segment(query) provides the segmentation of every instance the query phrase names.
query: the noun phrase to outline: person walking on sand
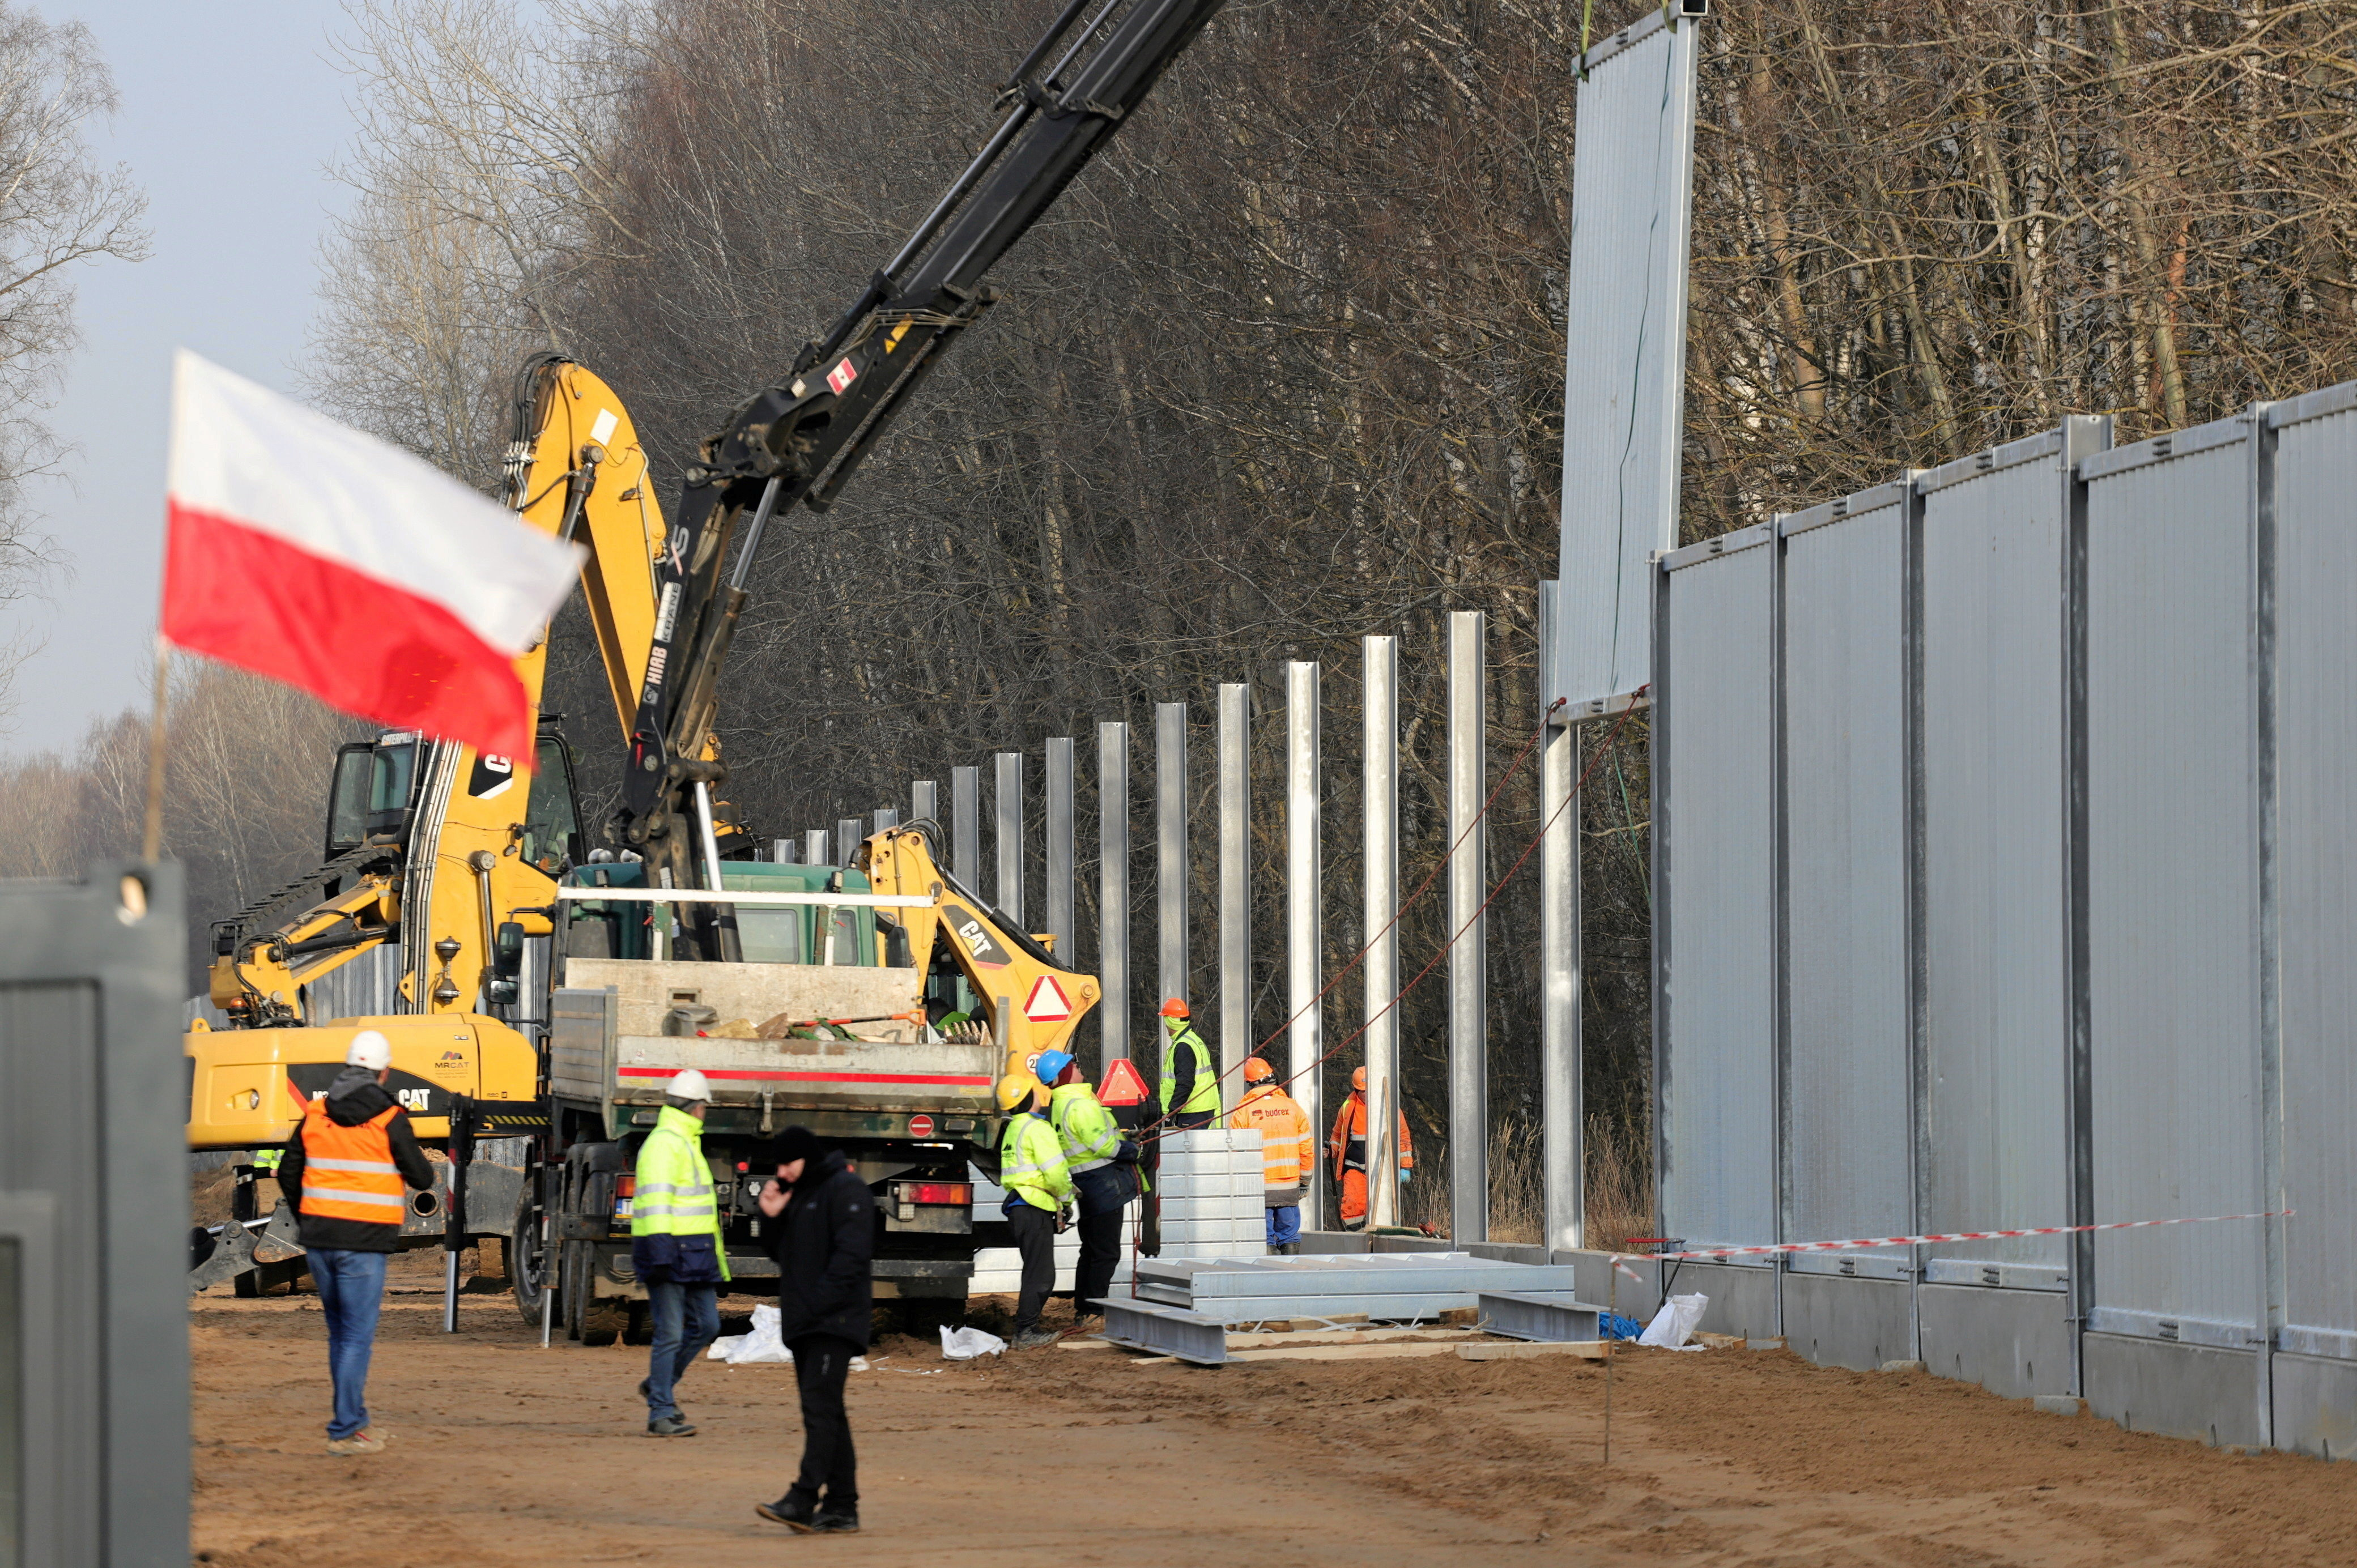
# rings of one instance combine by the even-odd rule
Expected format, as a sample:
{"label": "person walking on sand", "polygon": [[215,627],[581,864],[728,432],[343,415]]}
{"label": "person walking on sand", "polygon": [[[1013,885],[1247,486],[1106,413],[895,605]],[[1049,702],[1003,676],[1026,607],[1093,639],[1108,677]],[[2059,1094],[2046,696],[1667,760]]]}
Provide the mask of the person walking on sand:
{"label": "person walking on sand", "polygon": [[698,1429],[685,1419],[674,1399],[678,1380],[718,1336],[717,1286],[730,1280],[712,1175],[699,1143],[711,1090],[704,1073],[691,1068],[673,1076],[664,1089],[665,1102],[637,1155],[632,1200],[632,1268],[648,1291],[653,1330],[649,1375],[638,1387],[649,1409],[647,1434],[661,1438],[693,1436]]}
{"label": "person walking on sand", "polygon": [[773,1147],[775,1179],[759,1195],[763,1245],[779,1265],[780,1334],[792,1354],[806,1439],[797,1479],[778,1501],[756,1505],[756,1514],[802,1533],[856,1533],[860,1531],[853,1438],[845,1404],[845,1387],[850,1361],[869,1345],[872,1324],[872,1264],[877,1226],[874,1196],[840,1151],[825,1149],[808,1127],[786,1127]]}
{"label": "person walking on sand", "polygon": [[333,1404],[327,1451],[339,1456],[380,1453],[390,1434],[372,1428],[364,1396],[389,1256],[398,1249],[407,1187],[424,1191],[435,1186],[433,1170],[416,1142],[407,1113],[387,1090],[393,1051],[386,1035],[367,1029],[353,1036],[343,1069],[323,1094],[308,1102],[278,1165],[276,1179],[298,1219],[298,1236],[319,1295],[328,1333]]}

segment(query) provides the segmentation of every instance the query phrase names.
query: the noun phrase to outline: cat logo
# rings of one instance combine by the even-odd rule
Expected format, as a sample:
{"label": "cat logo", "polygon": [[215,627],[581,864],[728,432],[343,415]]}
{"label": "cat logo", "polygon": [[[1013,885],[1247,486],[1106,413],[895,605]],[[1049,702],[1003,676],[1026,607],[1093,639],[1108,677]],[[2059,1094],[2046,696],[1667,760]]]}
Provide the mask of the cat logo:
{"label": "cat logo", "polygon": [[486,800],[499,796],[511,787],[516,777],[511,758],[490,754],[479,754],[476,759],[468,779],[467,793],[472,799]]}
{"label": "cat logo", "polygon": [[944,905],[943,916],[963,942],[976,964],[991,967],[1003,967],[1010,961],[1009,957],[991,938],[977,918],[963,908],[954,905]]}
{"label": "cat logo", "polygon": [[432,1090],[420,1087],[419,1089],[404,1089],[395,1091],[395,1096],[404,1110],[414,1114],[423,1114],[429,1111]]}

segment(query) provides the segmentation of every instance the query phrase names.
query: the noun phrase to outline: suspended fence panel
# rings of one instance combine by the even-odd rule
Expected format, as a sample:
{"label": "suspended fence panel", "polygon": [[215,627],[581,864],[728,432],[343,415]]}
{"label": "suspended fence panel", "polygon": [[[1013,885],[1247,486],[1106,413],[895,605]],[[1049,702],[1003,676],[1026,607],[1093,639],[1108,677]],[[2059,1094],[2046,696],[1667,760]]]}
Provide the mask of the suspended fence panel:
{"label": "suspended fence panel", "polygon": [[[1922,723],[1925,858],[1924,1224],[1934,1231],[2061,1224],[2067,1214],[2064,896],[2062,444],[2058,431],[1943,467],[1922,480]],[[1953,1245],[1932,1251],[1930,1278],[1959,1283],[2057,1285],[2064,1250],[2058,1237]]]}
{"label": "suspended fence panel", "polygon": [[[2248,424],[2235,418],[2097,456],[2086,460],[2086,768],[2089,1069],[2094,1219],[2102,1221],[2247,1213],[2261,1208],[2255,1104],[2258,1067],[2258,909],[2254,568]],[[2257,1302],[2260,1230],[2250,1223],[2167,1227],[2096,1235],[2092,1329],[2245,1348]]]}
{"label": "suspended fence panel", "polygon": [[1663,916],[1663,1026],[1657,1045],[1661,1213],[1666,1233],[1708,1243],[1755,1243],[1775,1240],[1778,1184],[1776,1155],[1773,744],[1775,545],[1771,530],[1762,526],[1669,557],[1661,740],[1667,752],[1660,817],[1664,885],[1676,890]]}
{"label": "suspended fence panel", "polygon": [[[1904,612],[1905,487],[1893,485],[1785,520],[1783,647],[1787,908],[1786,1234],[1799,1240],[1905,1233],[1910,1219],[1907,908],[1906,672]],[[1850,1261],[1850,1269],[1883,1273],[1905,1268],[1908,1254],[1894,1251]],[[1800,1256],[1795,1270],[1841,1273],[1844,1259]]]}
{"label": "suspended fence panel", "polygon": [[2284,1349],[2357,1358],[2357,836],[2352,822],[2357,791],[2357,540],[2351,510],[2357,494],[2357,382],[2279,405],[2275,412],[2276,679],[2283,1205],[2298,1211],[2284,1226]]}

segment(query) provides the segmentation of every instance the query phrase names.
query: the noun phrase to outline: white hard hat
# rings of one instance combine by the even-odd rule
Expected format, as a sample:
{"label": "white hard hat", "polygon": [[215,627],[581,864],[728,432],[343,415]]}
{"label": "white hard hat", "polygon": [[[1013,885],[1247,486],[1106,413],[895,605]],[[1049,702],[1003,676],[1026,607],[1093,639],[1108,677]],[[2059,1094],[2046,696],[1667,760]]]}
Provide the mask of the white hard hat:
{"label": "white hard hat", "polygon": [[389,1040],[382,1032],[364,1029],[354,1036],[346,1055],[346,1065],[362,1068],[372,1072],[382,1071],[391,1065],[392,1051]]}
{"label": "white hard hat", "polygon": [[664,1091],[667,1097],[684,1101],[710,1101],[710,1089],[705,1074],[698,1069],[686,1069],[676,1075],[668,1084]]}

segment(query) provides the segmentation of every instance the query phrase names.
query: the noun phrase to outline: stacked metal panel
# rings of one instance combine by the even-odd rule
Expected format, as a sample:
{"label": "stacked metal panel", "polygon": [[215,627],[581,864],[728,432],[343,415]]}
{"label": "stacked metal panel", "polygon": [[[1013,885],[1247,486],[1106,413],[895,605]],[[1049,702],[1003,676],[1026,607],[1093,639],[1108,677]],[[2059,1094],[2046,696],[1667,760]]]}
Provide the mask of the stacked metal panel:
{"label": "stacked metal panel", "polygon": [[1159,1166],[1154,1177],[1158,1201],[1158,1230],[1161,1256],[1188,1258],[1257,1256],[1266,1253],[1265,1166],[1262,1133],[1253,1129],[1211,1128],[1165,1133],[1158,1139]]}
{"label": "stacked metal panel", "polygon": [[1777,1240],[1778,1173],[1774,1020],[1776,983],[1773,735],[1777,553],[1773,529],[1762,527],[1732,533],[1667,557],[1668,589],[1656,671],[1658,770],[1656,950],[1662,1024],[1656,1040],[1658,1173],[1662,1221],[1669,1233],[1700,1243],[1750,1243]]}

